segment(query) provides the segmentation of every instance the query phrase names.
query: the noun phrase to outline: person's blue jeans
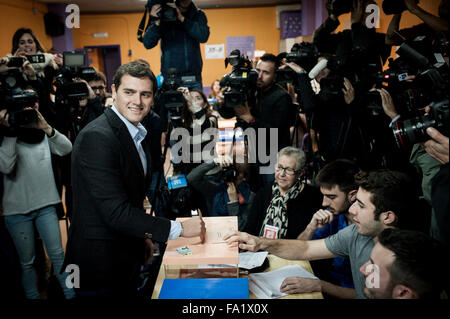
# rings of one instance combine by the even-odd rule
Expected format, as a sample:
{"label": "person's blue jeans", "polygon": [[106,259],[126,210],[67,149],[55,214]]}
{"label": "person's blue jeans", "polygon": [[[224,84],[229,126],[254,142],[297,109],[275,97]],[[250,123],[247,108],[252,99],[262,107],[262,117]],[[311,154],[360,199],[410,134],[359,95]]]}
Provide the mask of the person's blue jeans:
{"label": "person's blue jeans", "polygon": [[36,273],[34,268],[35,252],[35,237],[33,223],[35,224],[49,257],[52,262],[55,273],[67,300],[76,296],[73,289],[66,287],[66,280],[68,273],[64,272],[60,274],[64,259],[64,254],[62,246],[60,230],[55,206],[49,206],[44,208],[33,211],[29,213],[9,216],[5,216],[5,224],[12,238],[19,256],[22,272],[22,283],[25,293],[27,299],[39,299],[40,297],[37,286],[36,277]]}

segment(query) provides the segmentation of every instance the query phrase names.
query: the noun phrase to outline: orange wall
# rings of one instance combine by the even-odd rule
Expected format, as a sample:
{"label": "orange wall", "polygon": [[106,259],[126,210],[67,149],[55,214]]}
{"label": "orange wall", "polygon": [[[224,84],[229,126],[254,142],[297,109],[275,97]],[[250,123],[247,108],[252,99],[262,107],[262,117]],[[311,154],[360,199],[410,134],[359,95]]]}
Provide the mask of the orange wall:
{"label": "orange wall", "polygon": [[[160,74],[160,45],[148,51],[137,39],[136,34],[142,15],[137,14],[81,15],[80,24],[80,29],[73,29],[74,47],[79,48],[96,45],[121,45],[122,64],[138,58],[146,58],[150,63],[152,68],[156,74]],[[260,8],[228,9],[215,9],[205,10],[211,34],[206,44],[226,44],[226,36],[255,36],[255,43],[256,49],[268,52],[278,53],[279,32],[276,28],[276,14],[275,7],[258,7]],[[204,63],[203,72],[203,84],[207,87],[214,79],[222,77],[226,72],[223,60],[204,60],[204,43],[201,48]],[[108,32],[108,38],[95,38],[91,35],[96,32]],[[130,48],[132,52],[132,56],[127,55]]]}
{"label": "orange wall", "polygon": [[[151,50],[146,50],[136,37],[137,27],[142,17],[142,13],[129,14],[81,15],[80,29],[73,29],[74,48],[81,48],[85,46],[106,45],[121,45],[122,64],[140,57],[147,59],[151,64],[153,70],[158,74],[160,70],[160,50],[159,45]],[[276,27],[276,7],[259,7],[257,8],[225,9],[211,9],[205,10],[211,32],[209,40],[206,44],[226,44],[226,36],[255,36],[255,49],[278,54],[279,31]],[[21,27],[28,27],[34,30],[46,50],[52,47],[51,37],[45,34],[43,15],[48,11],[46,6],[30,0],[18,0],[14,1],[0,0],[0,54],[4,55],[11,50],[11,39],[15,30]],[[204,60],[203,83],[206,87],[215,79],[230,71],[225,69],[223,60]],[[420,19],[406,11],[402,16],[401,28],[408,27],[420,23]],[[427,11],[437,15],[439,0],[422,0],[420,4]],[[386,16],[381,10],[380,28],[377,32],[385,32],[392,16]],[[91,35],[96,32],[108,32],[109,38],[95,38]],[[342,30],[347,24],[343,21],[351,19],[348,13],[340,18],[342,23],[338,30]],[[36,15],[32,12],[33,2],[38,11]],[[204,55],[204,45],[201,45],[202,55]],[[375,0],[381,7],[382,0]],[[128,55],[130,48],[132,55]]]}
{"label": "orange wall", "polygon": [[[44,20],[43,17],[46,12],[47,14],[47,6],[34,1],[34,6],[32,1],[28,0],[17,0],[13,1],[7,0],[0,0],[0,56],[3,56],[10,52],[12,47],[12,38],[15,31],[22,27],[31,28],[38,38],[45,50],[51,49],[52,45],[51,37],[45,34]],[[37,9],[37,14],[34,14],[33,7]]]}

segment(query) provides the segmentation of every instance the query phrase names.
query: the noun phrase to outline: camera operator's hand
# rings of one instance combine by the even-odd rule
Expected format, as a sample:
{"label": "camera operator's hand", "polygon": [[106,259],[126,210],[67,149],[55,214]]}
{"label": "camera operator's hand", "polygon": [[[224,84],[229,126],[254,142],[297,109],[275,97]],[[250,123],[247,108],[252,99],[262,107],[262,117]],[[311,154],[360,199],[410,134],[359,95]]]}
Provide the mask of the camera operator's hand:
{"label": "camera operator's hand", "polygon": [[[36,111],[38,120],[36,124],[28,126],[27,127],[31,128],[40,129],[44,131],[47,136],[50,136],[52,133],[53,129],[47,122],[40,112],[35,108],[34,109]],[[31,109],[33,108],[24,108],[27,109]]]}
{"label": "camera operator's hand", "polygon": [[251,114],[250,109],[247,103],[247,101],[244,106],[236,107],[234,109],[236,116],[237,117],[244,121],[248,123],[251,123],[254,119],[252,115]]}
{"label": "camera operator's hand", "polygon": [[364,15],[364,11],[365,9],[363,5],[363,1],[358,0],[354,0],[353,3],[353,8],[351,12],[351,24],[361,22]]}
{"label": "camera operator's hand", "polygon": [[169,2],[166,4],[170,7],[174,8],[177,12],[177,17],[179,21],[183,23],[185,19],[185,18],[179,8],[175,3],[171,3]]}
{"label": "camera operator's hand", "polygon": [[193,102],[193,101],[192,97],[188,88],[184,87],[179,87],[177,90],[181,92],[183,94],[184,98],[186,101],[188,106],[191,106]]}
{"label": "camera operator's hand", "polygon": [[22,66],[22,70],[25,75],[26,75],[28,80],[36,80],[36,73],[31,63],[26,59],[25,59],[23,64]]}
{"label": "camera operator's hand", "polygon": [[[297,64],[293,62],[288,62],[284,64],[289,67],[297,73],[304,72],[306,72],[302,67]],[[282,66],[281,68],[283,68]]]}
{"label": "camera operator's hand", "polygon": [[214,162],[222,168],[231,166],[233,163],[233,159],[229,156],[227,155],[223,155],[225,156],[220,156],[214,159]]}
{"label": "camera operator's hand", "polygon": [[3,72],[7,71],[10,68],[7,65],[9,61],[9,58],[7,56],[0,58],[0,73]]}
{"label": "camera operator's hand", "polygon": [[89,94],[88,95],[88,99],[90,100],[96,98],[96,94],[95,93],[87,82],[86,80],[79,78],[74,78],[73,80],[76,82],[81,82],[85,83],[86,87],[87,86]]}
{"label": "camera operator's hand", "polygon": [[54,58],[53,60],[58,67],[62,67],[63,65],[63,55],[60,53],[56,53],[58,54],[54,54]]}
{"label": "camera operator's hand", "polygon": [[227,185],[227,191],[229,199],[230,202],[237,201],[238,199],[238,193],[234,182],[228,182]]}
{"label": "camera operator's hand", "polygon": [[9,115],[7,109],[4,109],[0,111],[0,125],[7,127],[10,127],[9,122]]}
{"label": "camera operator's hand", "polygon": [[431,139],[423,143],[424,148],[427,153],[432,157],[442,164],[445,164],[449,162],[449,137],[442,134],[434,128],[430,127],[427,129],[427,133],[431,138]]}
{"label": "camera operator's hand", "polygon": [[342,91],[344,95],[344,99],[347,104],[351,104],[354,101],[355,97],[355,92],[353,87],[351,83],[348,79],[344,77],[344,87],[342,90]]}
{"label": "camera operator's hand", "polygon": [[383,89],[377,89],[381,96],[382,106],[385,113],[389,118],[394,119],[398,114],[398,113],[393,102],[392,96],[390,94],[386,89],[382,88]]}
{"label": "camera operator's hand", "polygon": [[158,15],[161,12],[162,8],[160,4],[156,4],[154,5],[153,5],[150,12],[150,16],[154,18],[155,24],[159,26],[160,24],[160,19]]}

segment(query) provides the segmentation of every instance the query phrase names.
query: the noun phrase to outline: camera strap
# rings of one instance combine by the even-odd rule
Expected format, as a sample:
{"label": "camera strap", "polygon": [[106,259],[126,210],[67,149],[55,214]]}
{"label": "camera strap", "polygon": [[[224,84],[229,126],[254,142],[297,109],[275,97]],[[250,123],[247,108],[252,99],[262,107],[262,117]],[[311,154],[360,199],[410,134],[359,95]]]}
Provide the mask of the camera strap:
{"label": "camera strap", "polygon": [[[138,41],[143,42],[143,35],[150,25],[152,18],[151,20],[150,11],[151,9],[147,3],[145,7],[144,15],[143,16],[139,25],[137,33],[137,37]],[[147,12],[149,16],[147,23]]]}

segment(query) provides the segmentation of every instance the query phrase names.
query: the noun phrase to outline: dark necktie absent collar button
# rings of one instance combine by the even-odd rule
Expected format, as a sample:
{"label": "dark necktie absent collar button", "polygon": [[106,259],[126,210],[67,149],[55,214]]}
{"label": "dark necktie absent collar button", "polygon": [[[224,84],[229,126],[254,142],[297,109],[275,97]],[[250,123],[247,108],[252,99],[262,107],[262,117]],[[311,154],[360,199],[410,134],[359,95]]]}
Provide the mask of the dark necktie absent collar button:
{"label": "dark necktie absent collar button", "polygon": [[144,234],[145,238],[150,239],[152,239],[152,234],[150,233],[146,233]]}

